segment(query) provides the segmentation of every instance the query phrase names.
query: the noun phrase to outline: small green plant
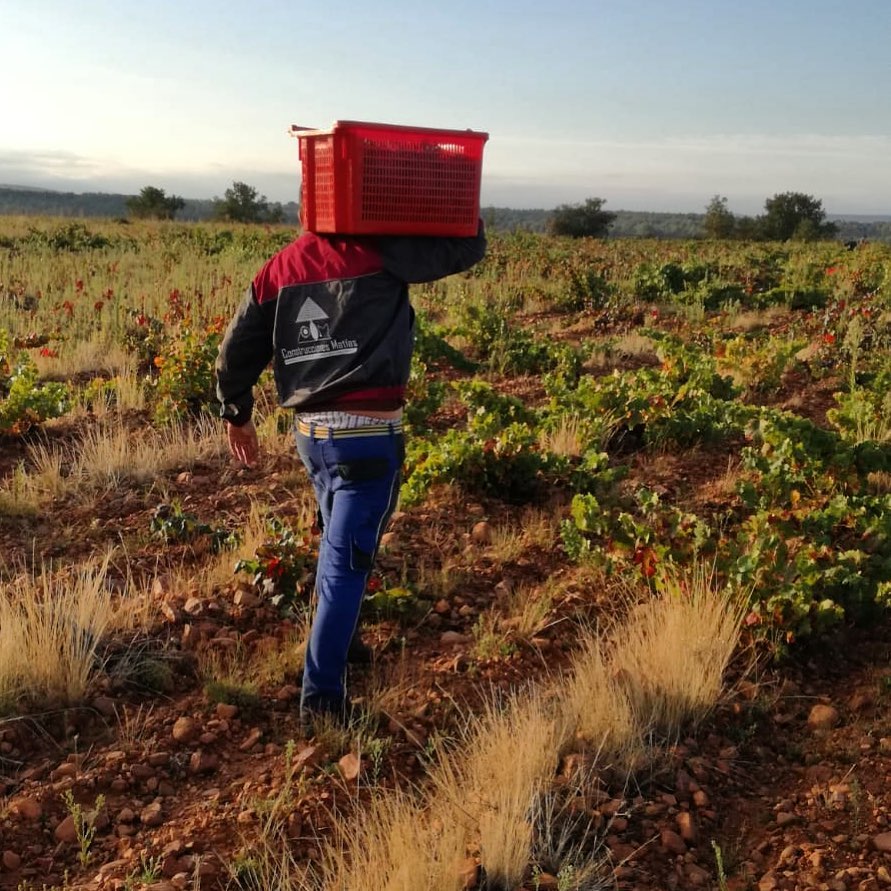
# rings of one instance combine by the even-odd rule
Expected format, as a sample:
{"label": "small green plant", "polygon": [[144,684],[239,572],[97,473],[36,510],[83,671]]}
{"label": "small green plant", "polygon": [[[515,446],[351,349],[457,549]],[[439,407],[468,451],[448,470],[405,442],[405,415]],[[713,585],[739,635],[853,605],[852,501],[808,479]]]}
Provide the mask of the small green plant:
{"label": "small green plant", "polygon": [[410,448],[410,473],[400,492],[406,506],[421,502],[432,486],[441,483],[455,483],[468,490],[493,494],[511,503],[524,503],[534,499],[541,489],[541,473],[559,461],[555,457],[542,454],[538,448],[537,434],[525,424],[512,423],[494,436],[484,439],[477,433],[470,431],[449,430],[433,444],[420,443]]}
{"label": "small green plant", "polygon": [[482,438],[495,435],[509,425],[515,423],[530,425],[535,423],[534,415],[519,398],[499,393],[492,385],[481,380],[476,379],[468,381],[457,381],[452,384],[462,402],[466,406],[468,415],[468,429]]}
{"label": "small green plant", "polygon": [[774,392],[780,389],[784,373],[793,368],[796,362],[796,355],[806,344],[802,341],[771,337],[761,341],[754,341],[747,337],[741,336],[721,343],[719,369],[725,371],[750,393],[765,393]]}
{"label": "small green plant", "polygon": [[386,738],[374,737],[365,741],[361,747],[361,754],[369,757],[371,764],[371,777],[373,784],[377,784],[380,780],[384,758],[391,745],[391,738]]}
{"label": "small green plant", "polygon": [[138,691],[144,694],[170,693],[175,688],[176,668],[176,656],[159,641],[148,641],[133,642],[125,648],[108,653],[104,662],[104,670],[106,674],[118,688]]}
{"label": "small green plant", "polygon": [[79,847],[78,859],[82,866],[86,866],[91,858],[91,847],[97,830],[96,821],[105,804],[105,797],[101,794],[96,798],[93,809],[88,812],[74,798],[73,792],[69,789],[64,792],[62,798],[66,808],[73,821],[76,837]]}
{"label": "small green plant", "polygon": [[222,334],[222,324],[215,321],[204,329],[196,329],[186,326],[172,343],[168,344],[162,355],[156,356],[153,363],[160,372],[155,382],[157,401],[155,412],[156,420],[162,423],[176,422],[198,413],[214,399],[214,364]]}
{"label": "small green plant", "polygon": [[163,353],[165,338],[165,329],[163,321],[152,316],[141,310],[130,307],[123,337],[123,344],[129,351],[135,355],[140,369],[144,373],[154,367],[154,359]]}
{"label": "small green plant", "polygon": [[713,839],[711,843],[715,859],[719,891],[727,891],[728,887],[727,879],[725,871],[723,852],[719,844]]}
{"label": "small green plant", "polygon": [[15,342],[11,342],[7,331],[0,328],[0,432],[20,434],[47,419],[61,416],[67,411],[69,403],[69,391],[65,385],[58,383],[39,383],[37,371],[29,355],[23,350],[19,350]]}
{"label": "small green plant", "polygon": [[418,612],[420,605],[418,598],[410,588],[403,586],[390,586],[384,578],[374,573],[369,579],[366,588],[366,594],[362,604],[362,610],[379,618],[387,619],[411,616]]}
{"label": "small green plant", "polygon": [[414,431],[424,430],[428,424],[428,419],[441,407],[445,393],[445,385],[440,382],[431,380],[428,374],[427,365],[414,354],[411,361],[410,374],[407,386],[407,403],[405,409],[405,419]]}
{"label": "small green plant", "polygon": [[261,891],[265,886],[263,865],[262,860],[246,852],[242,851],[236,854],[228,868],[229,875],[232,883],[235,887],[244,891]]}
{"label": "small green plant", "polygon": [[534,374],[552,370],[557,363],[556,354],[551,343],[510,322],[511,313],[494,310],[492,306],[470,303],[463,308],[463,318],[455,332],[467,339],[475,352],[490,370],[506,373]]}
{"label": "small green plant", "polygon": [[849,798],[851,814],[851,827],[852,833],[856,836],[862,832],[864,811],[863,790],[862,786],[856,777],[849,782]]}
{"label": "small green plant", "polygon": [[309,582],[314,564],[312,553],[310,532],[303,530],[295,531],[282,520],[272,516],[267,522],[268,538],[257,548],[253,557],[241,559],[235,564],[234,572],[250,574],[254,585],[263,596],[269,597],[274,605],[284,608],[292,607],[302,600],[307,600],[310,593]]}
{"label": "small green plant", "polygon": [[444,756],[455,744],[455,739],[439,730],[434,730],[427,739],[423,751],[423,760],[427,763],[432,765],[436,760]]}
{"label": "small green plant", "polygon": [[76,253],[103,249],[111,245],[111,241],[103,235],[93,232],[82,223],[76,222],[70,222],[59,226],[52,231],[44,231],[32,226],[28,231],[27,241],[31,246],[48,248],[55,252]]}
{"label": "small green plant", "polygon": [[279,839],[286,828],[289,816],[293,813],[295,799],[300,797],[305,791],[306,783],[304,772],[298,770],[295,760],[297,749],[295,741],[291,738],[284,746],[284,776],[280,787],[275,796],[252,800],[252,805],[256,811],[259,819],[261,837],[268,840]]}
{"label": "small green plant", "polygon": [[239,684],[234,682],[216,679],[208,679],[204,686],[204,691],[208,701],[214,704],[222,703],[237,706],[244,711],[258,710],[262,702],[260,695],[252,684],[244,683]]}
{"label": "small green plant", "polygon": [[576,870],[574,865],[570,864],[565,864],[559,871],[557,877],[557,891],[575,891],[576,887]]}
{"label": "small green plant", "polygon": [[261,704],[260,690],[270,683],[280,679],[285,670],[301,658],[299,634],[286,639],[282,648],[274,647],[251,648],[238,641],[235,646],[224,650],[205,648],[200,650],[198,656],[198,668],[203,684],[204,693],[209,702],[235,705],[246,711],[256,710]]}
{"label": "small green plant", "polygon": [[532,882],[534,891],[540,891],[542,870],[538,864],[535,864],[532,868]]}
{"label": "small green plant", "polygon": [[180,504],[175,501],[170,503],[163,503],[155,509],[150,524],[150,533],[166,542],[193,542],[205,536],[209,538],[212,553],[234,548],[238,544],[237,535],[224,528],[210,526],[191,514],[184,512]]}
{"label": "small green plant", "polygon": [[416,314],[415,329],[415,341],[414,354],[422,364],[433,363],[445,363],[459,370],[470,371],[475,371],[477,367],[476,363],[467,358],[461,351],[451,346],[446,339],[448,332],[443,326],[433,324],[422,311]]}
{"label": "small green plant", "polygon": [[161,875],[162,858],[159,856],[148,856],[143,852],[140,858],[140,866],[134,869],[124,880],[124,891],[135,891],[138,887],[155,883],[160,879]]}
{"label": "small green plant", "polygon": [[554,301],[557,309],[566,312],[572,312],[609,309],[616,303],[616,295],[605,275],[605,270],[586,265],[570,265],[567,270],[567,283],[564,290],[559,293]]}
{"label": "small green plant", "polygon": [[517,649],[517,645],[510,638],[506,632],[499,630],[497,617],[490,613],[483,613],[472,628],[475,641],[473,650],[477,658],[484,660],[510,657]]}

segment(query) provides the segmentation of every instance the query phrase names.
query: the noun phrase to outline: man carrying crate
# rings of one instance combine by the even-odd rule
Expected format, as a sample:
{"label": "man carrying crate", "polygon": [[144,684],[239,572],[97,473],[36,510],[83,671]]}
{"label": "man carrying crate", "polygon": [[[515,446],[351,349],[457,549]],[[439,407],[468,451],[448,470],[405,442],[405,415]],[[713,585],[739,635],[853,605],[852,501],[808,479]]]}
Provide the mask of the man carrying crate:
{"label": "man carrying crate", "polygon": [[484,257],[486,241],[482,223],[472,237],[322,235],[306,232],[267,262],[251,284],[222,341],[216,365],[217,389],[232,455],[248,467],[256,464],[259,453],[257,433],[251,419],[254,385],[271,359],[280,404],[296,411],[295,432],[297,448],[315,490],[322,529],[316,580],[317,606],[306,651],[301,698],[301,721],[308,735],[319,716],[343,722],[349,717],[345,678],[349,648],[357,627],[363,596],[381,536],[397,501],[404,455],[402,413],[413,345],[414,313],[409,301],[408,284],[432,281],[470,268]]}

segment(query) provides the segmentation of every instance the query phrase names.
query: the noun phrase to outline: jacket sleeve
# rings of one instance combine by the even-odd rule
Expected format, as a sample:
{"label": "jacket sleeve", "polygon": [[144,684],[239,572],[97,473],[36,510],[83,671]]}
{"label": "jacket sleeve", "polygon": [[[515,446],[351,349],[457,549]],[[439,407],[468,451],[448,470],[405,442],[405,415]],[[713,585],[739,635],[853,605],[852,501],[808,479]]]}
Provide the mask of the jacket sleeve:
{"label": "jacket sleeve", "polygon": [[382,237],[377,242],[378,248],[384,268],[398,279],[407,283],[420,283],[433,281],[469,269],[484,257],[486,249],[486,239],[484,225],[481,219],[477,235],[463,238],[426,236]]}
{"label": "jacket sleeve", "polygon": [[234,425],[241,426],[250,420],[254,402],[252,390],[272,356],[276,301],[265,302],[261,305],[257,302],[252,284],[248,289],[240,306],[231,320],[220,345],[215,367],[217,380],[216,393],[221,405],[221,416]]}

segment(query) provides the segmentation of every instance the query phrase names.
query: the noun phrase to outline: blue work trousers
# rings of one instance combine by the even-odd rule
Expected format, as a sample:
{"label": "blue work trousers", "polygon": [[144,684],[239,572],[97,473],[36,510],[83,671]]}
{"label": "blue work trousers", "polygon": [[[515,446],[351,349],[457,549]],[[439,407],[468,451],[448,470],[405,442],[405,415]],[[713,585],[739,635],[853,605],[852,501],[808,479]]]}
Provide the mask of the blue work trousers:
{"label": "blue work trousers", "polygon": [[357,627],[363,597],[381,536],[396,505],[405,450],[403,433],[394,425],[383,423],[385,431],[365,436],[360,429],[345,431],[311,428],[309,436],[298,430],[295,434],[297,450],[309,474],[317,498],[322,528],[316,576],[317,605],[306,650],[300,708],[313,711],[334,711],[346,705],[345,679],[348,650]]}

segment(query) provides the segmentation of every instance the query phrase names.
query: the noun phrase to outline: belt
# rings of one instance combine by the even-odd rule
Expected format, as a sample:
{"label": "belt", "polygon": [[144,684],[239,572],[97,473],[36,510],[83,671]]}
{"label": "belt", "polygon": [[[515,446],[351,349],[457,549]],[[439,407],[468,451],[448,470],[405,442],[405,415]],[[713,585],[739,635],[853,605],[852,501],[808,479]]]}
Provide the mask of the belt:
{"label": "belt", "polygon": [[314,439],[343,438],[352,438],[369,436],[398,435],[403,433],[403,425],[401,419],[353,428],[335,428],[307,423],[301,420],[297,424],[297,429],[300,434]]}

